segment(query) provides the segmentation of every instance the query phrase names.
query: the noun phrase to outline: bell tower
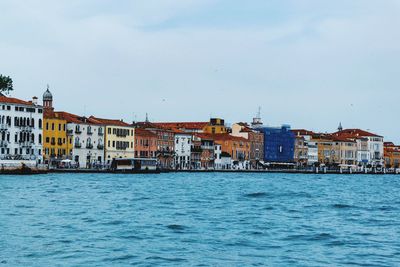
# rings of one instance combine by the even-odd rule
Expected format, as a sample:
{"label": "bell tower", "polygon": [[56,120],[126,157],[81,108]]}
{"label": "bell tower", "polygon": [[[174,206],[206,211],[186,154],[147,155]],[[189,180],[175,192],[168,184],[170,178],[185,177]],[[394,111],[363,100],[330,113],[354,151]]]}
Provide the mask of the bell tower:
{"label": "bell tower", "polygon": [[53,105],[53,97],[49,89],[49,85],[47,85],[47,90],[44,92],[43,97],[43,106],[45,109],[54,110]]}

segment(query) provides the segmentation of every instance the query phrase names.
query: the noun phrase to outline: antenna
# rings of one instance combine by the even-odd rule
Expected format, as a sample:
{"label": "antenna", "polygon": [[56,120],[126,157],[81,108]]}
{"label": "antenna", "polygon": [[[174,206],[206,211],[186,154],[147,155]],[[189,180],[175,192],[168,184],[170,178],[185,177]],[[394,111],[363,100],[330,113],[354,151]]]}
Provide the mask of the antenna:
{"label": "antenna", "polygon": [[258,107],[257,118],[261,118],[261,106]]}

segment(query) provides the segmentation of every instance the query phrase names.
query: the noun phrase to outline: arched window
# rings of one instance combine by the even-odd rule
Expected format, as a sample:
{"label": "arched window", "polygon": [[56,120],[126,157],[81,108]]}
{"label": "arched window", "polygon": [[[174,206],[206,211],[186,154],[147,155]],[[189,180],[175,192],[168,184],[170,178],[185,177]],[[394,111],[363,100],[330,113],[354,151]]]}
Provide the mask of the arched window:
{"label": "arched window", "polygon": [[38,125],[41,130],[42,128],[42,119],[41,120],[40,118],[38,123],[40,124]]}

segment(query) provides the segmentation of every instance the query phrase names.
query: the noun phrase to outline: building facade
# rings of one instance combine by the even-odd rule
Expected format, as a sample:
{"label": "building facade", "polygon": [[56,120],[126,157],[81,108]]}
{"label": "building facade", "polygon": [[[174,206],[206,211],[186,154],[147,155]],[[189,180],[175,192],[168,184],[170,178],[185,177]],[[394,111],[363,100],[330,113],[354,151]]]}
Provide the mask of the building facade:
{"label": "building facade", "polygon": [[284,125],[281,127],[261,127],[256,129],[264,134],[264,162],[283,163],[294,163],[295,136],[288,125]]}
{"label": "building facade", "polygon": [[157,154],[157,139],[158,141],[157,135],[150,131],[143,129],[139,128],[135,128],[134,134],[135,142],[135,158],[156,158]]}
{"label": "building facade", "polygon": [[385,167],[389,169],[393,168],[395,169],[399,169],[400,167],[400,146],[395,145],[395,144],[390,142],[386,142],[384,145],[384,155]]}
{"label": "building facade", "polygon": [[105,149],[104,141],[105,139],[105,126],[95,122],[89,118],[83,117],[68,113],[64,113],[63,116],[67,121],[67,133],[69,144],[73,149],[70,153],[70,157],[76,166],[80,168],[99,168],[104,165]]}
{"label": "building facade", "polygon": [[25,101],[0,94],[0,160],[5,161],[20,161],[24,160],[38,163],[39,164],[43,162],[43,158],[42,154],[43,150],[43,106],[38,105],[36,96],[32,101]]}
{"label": "building facade", "polygon": [[263,161],[264,159],[264,134],[258,131],[251,128],[248,124],[244,123],[236,123],[232,125],[232,130],[231,134],[232,136],[241,137],[249,141],[250,143],[250,154],[249,158],[252,168],[257,168],[258,164],[259,161]]}
{"label": "building facade", "polygon": [[190,169],[191,161],[191,156],[192,138],[192,134],[180,132],[175,132],[175,168],[183,170]]}
{"label": "building facade", "polygon": [[112,164],[113,159],[127,158],[131,159],[135,157],[134,136],[134,127],[126,123],[121,120],[116,120],[99,118],[91,116],[89,118],[91,122],[104,127],[104,162],[108,165]]}

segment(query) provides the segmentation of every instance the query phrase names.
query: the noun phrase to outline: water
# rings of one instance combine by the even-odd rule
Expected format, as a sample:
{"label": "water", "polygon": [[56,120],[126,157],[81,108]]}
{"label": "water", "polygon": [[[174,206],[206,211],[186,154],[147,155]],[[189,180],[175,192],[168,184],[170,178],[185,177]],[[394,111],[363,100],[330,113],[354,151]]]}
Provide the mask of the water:
{"label": "water", "polygon": [[400,176],[257,174],[172,173],[159,175],[98,175],[94,174],[27,176],[0,176],[0,266],[213,266],[400,266]]}

